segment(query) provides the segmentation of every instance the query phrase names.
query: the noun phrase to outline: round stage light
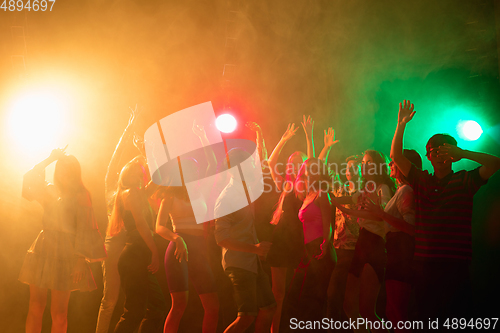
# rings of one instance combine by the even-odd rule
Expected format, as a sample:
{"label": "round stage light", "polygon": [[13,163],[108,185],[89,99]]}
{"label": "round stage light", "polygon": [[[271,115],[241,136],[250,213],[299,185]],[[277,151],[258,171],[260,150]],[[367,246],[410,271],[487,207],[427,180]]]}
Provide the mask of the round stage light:
{"label": "round stage light", "polygon": [[41,150],[56,148],[58,141],[64,130],[63,107],[63,102],[54,95],[45,93],[35,93],[23,96],[12,104],[10,112],[10,120],[8,123],[10,135],[15,144],[26,152],[34,152]]}
{"label": "round stage light", "polygon": [[463,122],[460,126],[460,135],[463,139],[471,141],[477,140],[482,135],[483,131],[480,125],[475,121],[470,120]]}
{"label": "round stage light", "polygon": [[218,130],[225,133],[229,133],[233,132],[236,128],[237,124],[236,120],[232,115],[228,114],[224,114],[219,116],[218,116],[216,120],[216,126]]}

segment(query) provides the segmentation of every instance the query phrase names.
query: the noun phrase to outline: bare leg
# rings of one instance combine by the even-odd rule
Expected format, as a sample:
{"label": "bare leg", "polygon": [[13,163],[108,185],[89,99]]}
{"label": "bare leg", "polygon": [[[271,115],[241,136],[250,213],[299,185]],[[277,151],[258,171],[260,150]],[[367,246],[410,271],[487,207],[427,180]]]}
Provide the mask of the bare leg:
{"label": "bare leg", "polygon": [[46,305],[47,295],[47,288],[40,288],[34,285],[30,285],[30,293],[29,308],[28,315],[26,321],[26,333],[40,333],[42,328],[42,322],[44,310]]}
{"label": "bare leg", "polygon": [[68,305],[71,291],[63,291],[51,290],[51,308],[52,326],[51,333],[67,333],[67,321]]}
{"label": "bare leg", "polygon": [[[381,284],[375,271],[371,265],[365,264],[362,272],[360,278],[359,310],[362,317],[372,322],[373,323],[380,320],[376,313],[376,304],[381,285]],[[370,330],[373,332],[388,332],[388,330],[383,328],[377,329],[374,328]]]}
{"label": "bare leg", "polygon": [[247,316],[238,316],[235,321],[234,321],[228,326],[224,332],[225,333],[241,333],[245,331],[252,324],[255,319],[255,317],[246,315]]}
{"label": "bare leg", "polygon": [[284,296],[285,298],[286,285],[286,281],[287,267],[271,267],[272,279],[272,290],[277,304],[276,311],[273,318],[271,329],[271,333],[279,333],[279,329],[282,311]]}
{"label": "bare leg", "polygon": [[179,292],[171,293],[172,302],[172,306],[168,314],[165,324],[164,329],[164,333],[175,333],[178,331],[179,325],[185,310],[187,306],[189,292],[187,291],[185,292]]}
{"label": "bare leg", "polygon": [[[360,279],[351,273],[348,274],[348,275],[344,300],[344,310],[348,318],[349,318],[353,321],[357,321],[358,318],[360,318],[359,308],[360,292]],[[360,326],[355,332],[369,332],[364,326]]]}
{"label": "bare leg", "polygon": [[276,306],[272,306],[274,307],[264,309],[260,309],[256,320],[255,327],[255,333],[267,333],[270,331],[271,325],[273,322],[273,318],[275,314],[276,310]]}
{"label": "bare leg", "polygon": [[204,308],[203,328],[202,331],[204,333],[212,333],[216,332],[218,322],[219,302],[217,293],[213,293],[203,294],[199,295],[201,301]]}
{"label": "bare leg", "polygon": [[386,314],[389,320],[392,322],[395,332],[409,332],[409,330],[402,329],[398,330],[396,326],[399,321],[404,321],[408,320],[408,307],[411,291],[411,285],[407,283],[399,281],[393,280],[386,280],[387,301],[386,308]]}
{"label": "bare leg", "polygon": [[121,253],[125,246],[126,235],[125,233],[112,237],[107,237],[105,243],[108,258],[102,263],[104,289],[98,316],[98,319],[96,327],[96,333],[107,333],[109,330],[111,318],[120,294],[120,278],[118,270],[118,261]]}

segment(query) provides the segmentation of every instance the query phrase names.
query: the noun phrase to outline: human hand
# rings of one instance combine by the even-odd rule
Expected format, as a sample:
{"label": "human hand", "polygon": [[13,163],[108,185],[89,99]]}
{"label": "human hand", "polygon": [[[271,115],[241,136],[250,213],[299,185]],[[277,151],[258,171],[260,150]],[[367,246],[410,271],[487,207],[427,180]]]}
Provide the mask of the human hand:
{"label": "human hand", "polygon": [[262,130],[260,126],[255,122],[247,122],[246,125],[249,129],[253,131],[262,133]]}
{"label": "human hand", "polygon": [[85,258],[81,257],[79,257],[73,269],[73,271],[71,275],[73,280],[74,285],[75,284],[79,283],[84,276],[86,272],[87,267],[86,265]]}
{"label": "human hand", "polygon": [[324,129],[324,141],[325,147],[331,147],[337,143],[339,142],[339,140],[335,140],[335,131],[330,127],[329,126],[328,131]]}
{"label": "human hand", "polygon": [[372,213],[373,214],[380,217],[384,211],[381,206],[380,203],[380,197],[378,197],[377,203],[376,203],[369,198],[366,199],[361,202],[361,207],[365,210]]}
{"label": "human hand", "polygon": [[261,257],[266,257],[270,249],[272,244],[271,242],[264,241],[254,245],[255,247],[255,254],[256,254]]}
{"label": "human hand", "polygon": [[133,142],[134,146],[138,149],[142,156],[146,157],[146,153],[145,148],[144,138],[136,133],[134,133]]}
{"label": "human hand", "polygon": [[65,149],[69,146],[67,145],[63,148],[59,148],[53,149],[49,157],[50,159],[54,160],[54,161],[59,159],[63,156],[65,155]]}
{"label": "human hand", "polygon": [[442,158],[445,160],[449,160],[452,162],[456,162],[460,160],[464,157],[464,150],[454,145],[451,145],[446,143],[445,142],[443,146],[439,146],[437,150],[437,156],[438,158]]}
{"label": "human hand", "polygon": [[192,128],[194,134],[200,138],[206,138],[206,133],[204,129],[204,126],[196,124],[196,118],[193,123],[193,127]]}
{"label": "human hand", "polygon": [[319,260],[325,257],[328,253],[329,248],[329,244],[325,239],[321,245],[320,244],[321,252],[320,254],[315,256],[316,259]]}
{"label": "human hand", "polygon": [[400,103],[399,105],[398,122],[400,124],[406,124],[412,119],[416,112],[415,110],[414,112],[414,105],[409,102],[411,101],[407,100],[404,100],[404,103]]}
{"label": "human hand", "polygon": [[311,117],[312,116],[308,116],[306,120],[306,118],[304,114],[303,116],[303,120],[301,123],[303,128],[306,135],[306,137],[312,137],[313,133],[314,122]]}
{"label": "human hand", "polygon": [[294,123],[290,123],[292,124],[288,124],[287,130],[285,132],[282,137],[282,140],[287,141],[293,137],[298,129],[298,126],[296,129]]}
{"label": "human hand", "polygon": [[151,263],[148,267],[149,273],[150,271],[153,275],[154,274],[158,271],[159,267],[159,258],[158,253],[157,251],[153,251],[152,256]]}
{"label": "human hand", "polygon": [[136,103],[135,109],[132,109],[130,106],[129,108],[131,111],[127,128],[130,128],[134,126],[137,120],[140,113],[141,113],[140,108],[139,109]]}
{"label": "human hand", "polygon": [[187,263],[188,260],[188,253],[187,246],[185,243],[185,242],[182,237],[179,236],[179,237],[175,239],[176,249],[174,253],[175,256],[177,260],[179,260],[180,263],[184,257]]}

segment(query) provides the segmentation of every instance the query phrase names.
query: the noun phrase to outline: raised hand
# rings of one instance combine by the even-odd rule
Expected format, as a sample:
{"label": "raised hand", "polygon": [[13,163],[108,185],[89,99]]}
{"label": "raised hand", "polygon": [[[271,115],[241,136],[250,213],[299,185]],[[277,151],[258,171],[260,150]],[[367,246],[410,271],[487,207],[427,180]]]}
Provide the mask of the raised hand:
{"label": "raised hand", "polygon": [[306,120],[306,118],[304,114],[303,116],[303,120],[301,123],[305,133],[307,137],[312,137],[313,133],[314,122],[311,117],[312,116],[308,116]]}
{"label": "raised hand", "polygon": [[437,150],[437,157],[441,157],[452,162],[456,162],[460,160],[464,157],[463,154],[463,150],[457,146],[444,143],[444,145],[443,146],[439,146]]}
{"label": "raised hand", "polygon": [[296,129],[294,123],[291,124],[288,124],[287,130],[285,132],[282,137],[282,140],[287,141],[293,137],[298,129],[298,126]]}
{"label": "raised hand", "polygon": [[246,128],[247,127],[251,130],[257,132],[262,132],[262,130],[260,126],[255,122],[247,122],[246,124]]}
{"label": "raised hand", "polygon": [[198,125],[196,124],[196,120],[194,120],[192,129],[194,134],[201,138],[202,138],[206,137],[206,133],[203,126],[202,125]]}
{"label": "raised hand", "polygon": [[330,147],[334,145],[339,142],[339,140],[335,140],[335,131],[330,127],[327,132],[327,130],[324,131],[324,143],[326,147]]}
{"label": "raised hand", "polygon": [[415,110],[414,112],[414,105],[409,102],[411,101],[407,100],[404,100],[404,103],[400,103],[399,106],[398,123],[402,124],[406,124],[412,119],[416,112]]}
{"label": "raised hand", "polygon": [[55,161],[56,160],[57,160],[63,156],[64,156],[65,152],[65,150],[68,146],[67,144],[66,147],[62,148],[57,148],[51,151],[50,158]]}
{"label": "raised hand", "polygon": [[141,113],[140,108],[138,110],[137,103],[134,110],[130,107],[128,108],[132,111],[131,112],[127,128],[132,127],[134,126],[137,120],[140,113]]}
{"label": "raised hand", "polygon": [[144,138],[136,133],[134,133],[133,142],[134,145],[144,157],[146,156],[145,147]]}

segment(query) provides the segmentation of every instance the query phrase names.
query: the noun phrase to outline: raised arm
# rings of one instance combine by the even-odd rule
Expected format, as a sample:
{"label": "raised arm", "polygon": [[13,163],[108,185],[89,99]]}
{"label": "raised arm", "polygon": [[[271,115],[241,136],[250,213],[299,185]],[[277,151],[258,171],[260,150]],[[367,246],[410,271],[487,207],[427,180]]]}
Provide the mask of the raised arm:
{"label": "raised arm", "polygon": [[282,180],[283,182],[283,177],[277,172],[276,167],[281,151],[285,145],[287,141],[291,139],[295,135],[298,128],[295,128],[295,125],[293,123],[288,125],[287,129],[278,143],[274,149],[268,161],[269,166],[272,177],[278,189],[281,190]]}
{"label": "raised arm", "polygon": [[452,162],[457,162],[463,158],[471,160],[476,162],[482,165],[479,170],[479,174],[483,180],[487,180],[495,173],[500,169],[500,158],[496,156],[484,153],[471,151],[462,149],[456,146],[447,144],[446,143],[442,146],[438,148],[438,156],[443,156],[443,157],[451,159]]}
{"label": "raised arm", "polygon": [[324,131],[324,146],[318,158],[323,161],[326,165],[328,160],[328,159],[331,148],[337,143],[340,141],[336,140],[335,139],[335,131],[330,127],[327,132],[327,130]]}
{"label": "raised arm", "polygon": [[209,142],[204,129],[203,125],[197,125],[195,119],[192,129],[194,134],[199,137],[203,147],[204,147],[204,151],[208,164],[205,174],[207,176],[215,174],[217,167],[217,162],[215,154]]}
{"label": "raised arm", "polygon": [[105,178],[105,194],[106,200],[109,200],[116,189],[118,181],[118,177],[120,172],[120,162],[123,152],[125,148],[125,145],[133,134],[133,127],[137,118],[138,112],[136,107],[136,110],[132,110],[129,120],[128,124],[119,140],[117,145],[114,151],[107,169],[107,172]]}
{"label": "raised arm", "polygon": [[171,199],[163,199],[160,205],[156,223],[156,233],[165,239],[170,241],[175,242],[176,246],[175,255],[176,259],[181,262],[183,258],[188,262],[188,251],[185,242],[182,237],[175,233],[170,230],[167,226],[170,219],[169,215],[170,213]]}
{"label": "raised arm", "polygon": [[45,195],[47,186],[45,182],[44,172],[46,167],[60,158],[64,154],[66,147],[61,149],[55,149],[51,152],[50,156],[35,166],[29,171],[24,175],[23,180],[22,193],[22,197],[30,201],[36,200],[43,205]]}
{"label": "raised arm", "polygon": [[403,154],[403,140],[405,128],[407,123],[412,119],[416,112],[414,109],[414,105],[410,103],[410,101],[404,100],[404,103],[400,103],[399,108],[398,118],[398,122],[397,126],[392,143],[390,156],[397,166],[402,173],[407,177],[411,168],[411,163]]}
{"label": "raised arm", "polygon": [[257,149],[261,162],[262,162],[268,159],[268,155],[264,140],[263,133],[261,128],[257,123],[253,122],[247,122],[246,125],[249,129],[256,132],[256,141]]}
{"label": "raised arm", "polygon": [[137,230],[144,241],[152,253],[151,263],[148,267],[149,271],[154,274],[158,270],[159,266],[159,260],[158,251],[156,245],[154,241],[152,232],[149,227],[145,218],[144,213],[146,209],[147,200],[144,194],[137,190],[131,190],[124,195],[124,206],[126,210],[130,210],[134,218],[136,225]]}
{"label": "raised arm", "polygon": [[315,157],[315,153],[314,144],[313,134],[314,122],[310,116],[306,119],[305,115],[303,115],[303,122],[301,123],[305,133],[306,137],[307,150],[307,154],[308,158]]}

